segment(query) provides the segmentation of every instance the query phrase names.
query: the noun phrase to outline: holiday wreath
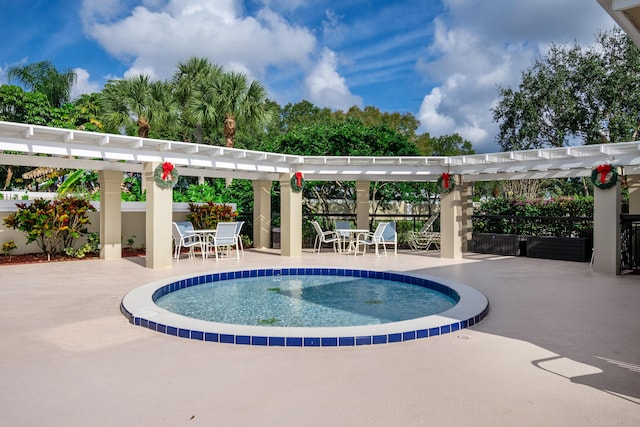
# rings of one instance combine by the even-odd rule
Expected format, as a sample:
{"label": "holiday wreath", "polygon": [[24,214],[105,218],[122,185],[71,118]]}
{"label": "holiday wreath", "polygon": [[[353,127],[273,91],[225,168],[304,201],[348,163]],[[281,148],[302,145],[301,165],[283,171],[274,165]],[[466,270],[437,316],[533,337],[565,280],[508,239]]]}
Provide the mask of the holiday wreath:
{"label": "holiday wreath", "polygon": [[165,162],[155,168],[154,173],[154,181],[160,188],[165,189],[173,188],[176,184],[178,180],[179,175],[173,164],[169,162]]}
{"label": "holiday wreath", "polygon": [[455,188],[455,181],[454,177],[450,175],[451,174],[445,172],[438,178],[437,182],[439,187],[443,193],[447,193],[451,191]]}
{"label": "holiday wreath", "polygon": [[591,179],[595,186],[601,189],[608,189],[616,184],[618,175],[617,168],[613,167],[609,164],[603,164],[598,166],[592,170]]}
{"label": "holiday wreath", "polygon": [[301,172],[297,172],[292,176],[291,181],[291,187],[293,192],[299,192],[303,189],[304,180],[303,176]]}

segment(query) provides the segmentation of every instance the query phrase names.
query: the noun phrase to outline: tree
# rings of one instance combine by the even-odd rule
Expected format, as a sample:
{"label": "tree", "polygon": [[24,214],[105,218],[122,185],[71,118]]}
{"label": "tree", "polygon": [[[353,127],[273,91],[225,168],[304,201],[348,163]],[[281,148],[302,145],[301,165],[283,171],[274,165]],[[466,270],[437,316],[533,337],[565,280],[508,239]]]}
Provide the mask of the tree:
{"label": "tree", "polygon": [[361,156],[415,156],[419,155],[417,147],[406,138],[386,124],[381,124],[373,126],[366,126],[360,121],[356,119],[349,119],[342,122],[334,122],[301,127],[297,126],[278,138],[267,150],[277,152],[302,155]]}
{"label": "tree", "polygon": [[213,82],[221,76],[223,72],[222,68],[209,62],[207,58],[190,57],[187,61],[178,63],[178,69],[174,74],[171,82],[174,89],[174,95],[179,106],[184,113],[183,118],[187,127],[192,130],[195,128],[195,142],[203,144],[203,123],[214,128],[218,114],[215,107],[216,102],[212,99],[214,95],[207,84]]}
{"label": "tree", "polygon": [[[386,124],[367,126],[357,119],[351,118],[344,121],[336,121],[306,126],[296,126],[278,138],[267,147],[267,151],[302,155],[353,156],[415,156],[419,154],[416,146],[404,136]],[[309,213],[328,210],[329,200],[343,200],[348,211],[354,211],[355,187],[352,182],[310,182],[305,187],[305,211]],[[397,189],[404,186],[400,183],[372,183],[372,195],[375,208],[383,207],[391,200],[397,200],[401,192]],[[312,200],[317,201],[317,205],[309,204]]]}
{"label": "tree", "polygon": [[140,75],[135,77],[119,80],[110,80],[105,86],[99,97],[99,105],[103,112],[103,119],[106,131],[119,134],[124,127],[129,134],[129,129],[137,128],[137,135],[144,138],[148,137],[152,127],[157,125],[159,131],[163,126],[168,127],[177,120],[177,110],[175,101],[172,95],[170,84],[158,81],[151,81],[149,76]]}
{"label": "tree", "polygon": [[452,135],[445,135],[438,137],[431,138],[430,143],[432,150],[431,156],[454,156],[471,154],[475,154],[471,142],[462,138],[459,134],[454,134]]}
{"label": "tree", "polygon": [[66,103],[70,100],[71,89],[77,78],[76,73],[72,70],[61,73],[48,61],[41,61],[41,62],[19,66],[10,67],[7,74],[9,81],[16,79],[23,84],[27,90],[44,94],[47,98],[52,106],[59,107]]}
{"label": "tree", "polygon": [[376,107],[372,106],[367,106],[362,110],[356,106],[352,106],[346,114],[346,118],[357,118],[364,124],[369,126],[385,124],[409,139],[414,139],[416,136],[416,131],[419,126],[419,121],[410,113],[401,114],[396,112],[392,113],[382,112]]}
{"label": "tree", "polygon": [[232,72],[223,74],[219,79],[215,80],[213,88],[217,98],[217,111],[224,117],[223,121],[225,141],[225,146],[233,148],[237,126],[252,129],[265,127],[275,118],[275,113],[266,101],[266,91],[263,85],[255,79],[250,84],[245,74]]}
{"label": "tree", "polygon": [[12,85],[2,85],[0,88],[0,120],[41,125],[47,125],[51,119],[51,112],[52,108],[45,95],[38,92],[25,92],[22,88]]}
{"label": "tree", "polygon": [[517,90],[509,88],[499,88],[500,99],[493,111],[494,120],[500,124],[500,131],[497,140],[504,151],[566,146],[580,140],[585,144],[595,144],[637,140],[640,125],[640,51],[619,28],[606,32],[602,32],[596,35],[597,46],[584,48],[576,43],[571,46],[553,45],[546,56],[536,61],[534,65],[522,74],[522,80]]}

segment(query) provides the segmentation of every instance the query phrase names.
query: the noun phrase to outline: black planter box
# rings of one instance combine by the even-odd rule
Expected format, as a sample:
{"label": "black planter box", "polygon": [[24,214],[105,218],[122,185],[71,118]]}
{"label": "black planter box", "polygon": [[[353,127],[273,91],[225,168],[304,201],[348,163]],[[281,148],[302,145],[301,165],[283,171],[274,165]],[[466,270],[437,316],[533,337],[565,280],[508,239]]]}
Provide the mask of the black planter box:
{"label": "black planter box", "polygon": [[477,233],[472,236],[470,252],[489,254],[492,254],[510,256],[516,256],[520,255],[520,241],[521,239],[519,235],[484,233]]}
{"label": "black planter box", "polygon": [[592,239],[582,238],[550,237],[527,237],[527,257],[561,260],[582,262],[586,262],[590,261],[592,249]]}

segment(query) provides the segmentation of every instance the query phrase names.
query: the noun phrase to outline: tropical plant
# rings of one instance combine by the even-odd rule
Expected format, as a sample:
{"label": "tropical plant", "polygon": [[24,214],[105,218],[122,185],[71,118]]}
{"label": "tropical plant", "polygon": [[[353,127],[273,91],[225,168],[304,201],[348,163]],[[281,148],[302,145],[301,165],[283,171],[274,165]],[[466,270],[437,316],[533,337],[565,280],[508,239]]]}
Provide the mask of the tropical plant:
{"label": "tropical plant", "polygon": [[61,252],[66,248],[73,247],[73,243],[79,238],[87,233],[87,227],[89,223],[88,213],[96,210],[86,199],[71,197],[66,197],[52,201],[43,199],[36,199],[29,203],[16,203],[18,211],[4,218],[4,225],[25,232],[27,239],[27,244],[35,242],[38,246],[49,258]]}
{"label": "tropical plant", "polygon": [[176,104],[171,93],[171,88],[169,84],[158,81],[151,81],[149,76],[138,75],[134,77],[120,80],[110,80],[105,86],[98,99],[98,103],[103,112],[103,117],[105,128],[108,132],[119,134],[124,128],[129,134],[135,130],[137,136],[145,138],[149,136],[153,126],[170,128],[178,119]]}
{"label": "tropical plant", "polygon": [[216,102],[212,99],[213,93],[207,89],[207,83],[211,83],[220,77],[223,72],[222,67],[212,64],[205,58],[191,57],[187,61],[179,63],[171,82],[174,89],[174,95],[178,104],[184,113],[183,117],[185,124],[192,132],[195,127],[195,143],[203,143],[203,125],[208,125],[214,129],[218,113],[215,109]]}
{"label": "tropical plant", "polygon": [[11,258],[11,252],[16,249],[17,249],[17,245],[15,244],[14,240],[10,240],[8,241],[3,243],[2,246],[2,253],[6,256],[8,256],[10,260]]}
{"label": "tropical plant", "polygon": [[218,114],[218,121],[222,121],[226,147],[234,147],[236,128],[244,128],[248,130],[258,129],[267,126],[275,117],[275,113],[266,101],[266,91],[263,85],[257,80],[250,81],[244,73],[231,72],[224,73],[218,78],[214,80],[210,86],[205,87],[204,91],[212,91],[215,108]]}
{"label": "tropical plant", "polygon": [[187,220],[191,222],[196,229],[215,229],[218,222],[229,222],[234,221],[239,214],[233,210],[232,206],[223,204],[218,204],[211,202],[201,204],[189,203],[190,212],[186,216]]}

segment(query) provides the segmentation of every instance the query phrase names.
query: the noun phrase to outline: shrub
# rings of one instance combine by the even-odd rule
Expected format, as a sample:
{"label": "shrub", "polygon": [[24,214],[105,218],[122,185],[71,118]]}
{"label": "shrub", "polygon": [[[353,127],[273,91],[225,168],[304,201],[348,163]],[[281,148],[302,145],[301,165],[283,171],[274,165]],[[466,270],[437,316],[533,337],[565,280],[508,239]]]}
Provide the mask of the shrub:
{"label": "shrub", "polygon": [[9,256],[9,259],[11,259],[11,251],[17,249],[17,246],[13,240],[10,240],[2,244],[2,252],[5,256]]}
{"label": "shrub", "polygon": [[[473,218],[473,232],[484,233],[519,234],[524,235],[539,236],[591,237],[592,228],[593,196],[575,196],[550,199],[521,200],[502,198],[494,198],[481,203],[474,213],[480,217]],[[575,218],[582,218],[576,221]],[[493,216],[499,218],[489,218]]]}
{"label": "shrub", "polygon": [[16,203],[18,211],[4,218],[4,225],[25,232],[27,243],[35,242],[42,251],[50,257],[62,252],[67,248],[72,248],[75,241],[80,237],[87,234],[87,225],[90,225],[87,213],[96,209],[85,199],[70,196],[64,198],[51,201],[43,199],[36,199],[29,203]]}
{"label": "shrub", "polygon": [[234,222],[239,213],[233,211],[232,205],[218,204],[212,202],[208,202],[203,204],[199,204],[189,203],[190,213],[187,214],[187,220],[191,222],[195,229],[215,229],[218,222]]}

